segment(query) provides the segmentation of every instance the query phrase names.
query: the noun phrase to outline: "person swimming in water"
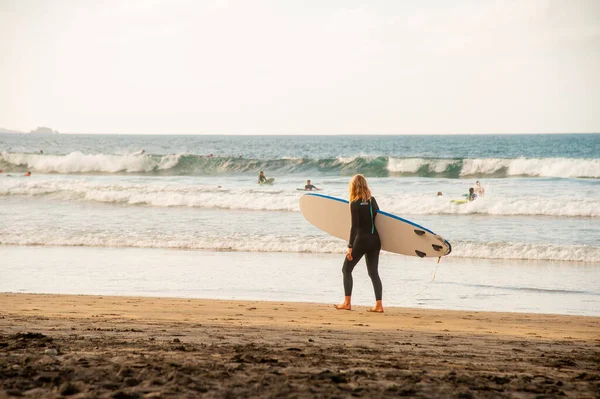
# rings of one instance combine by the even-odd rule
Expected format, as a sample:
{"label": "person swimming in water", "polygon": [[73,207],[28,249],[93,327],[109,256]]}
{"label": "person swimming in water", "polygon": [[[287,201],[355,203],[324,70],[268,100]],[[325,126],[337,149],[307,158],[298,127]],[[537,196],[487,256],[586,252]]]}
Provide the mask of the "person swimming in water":
{"label": "person swimming in water", "polygon": [[467,200],[470,202],[474,201],[477,197],[477,194],[475,194],[474,189],[475,188],[471,188],[473,187],[469,188],[469,194],[467,196]]}
{"label": "person swimming in water", "polygon": [[475,191],[478,196],[482,196],[485,195],[485,190],[484,188],[479,181],[476,181],[476,184]]}
{"label": "person swimming in water", "polygon": [[25,173],[27,174],[23,175],[28,177],[31,176],[31,172],[29,171]]}
{"label": "person swimming in water", "polygon": [[375,307],[369,309],[369,311],[383,313],[382,298],[382,285],[378,270],[378,265],[381,243],[375,224],[376,217],[379,209],[376,200],[372,197],[364,175],[355,175],[351,180],[349,185],[351,220],[351,226],[349,243],[342,270],[345,296],[344,301],[334,307],[339,310],[351,310],[351,299],[353,284],[352,271],[361,258],[365,256],[368,273],[373,285],[376,302]]}
{"label": "person swimming in water", "polygon": [[266,178],[263,171],[260,171],[258,179],[258,183],[261,184],[265,183],[267,179]]}
{"label": "person swimming in water", "polygon": [[316,191],[321,190],[315,186],[311,184],[311,180],[307,180],[306,183],[305,188],[303,188],[307,191],[318,190]]}

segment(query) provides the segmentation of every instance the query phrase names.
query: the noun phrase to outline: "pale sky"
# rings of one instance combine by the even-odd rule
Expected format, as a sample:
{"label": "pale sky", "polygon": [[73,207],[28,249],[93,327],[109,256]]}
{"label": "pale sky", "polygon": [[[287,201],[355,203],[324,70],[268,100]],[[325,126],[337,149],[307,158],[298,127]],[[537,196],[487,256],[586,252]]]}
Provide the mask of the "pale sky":
{"label": "pale sky", "polygon": [[490,0],[368,1],[334,0],[295,1],[229,0],[122,1],[102,0],[0,0],[0,127],[27,131],[43,125],[68,133],[189,134],[420,134],[600,132],[600,0]]}

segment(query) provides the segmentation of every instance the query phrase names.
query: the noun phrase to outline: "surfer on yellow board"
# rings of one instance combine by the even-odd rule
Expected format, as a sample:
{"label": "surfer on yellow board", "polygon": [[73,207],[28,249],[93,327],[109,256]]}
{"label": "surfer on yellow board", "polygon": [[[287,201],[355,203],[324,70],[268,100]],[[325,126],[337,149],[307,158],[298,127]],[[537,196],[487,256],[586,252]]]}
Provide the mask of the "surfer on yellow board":
{"label": "surfer on yellow board", "polygon": [[474,201],[477,197],[477,194],[475,194],[474,189],[475,188],[471,188],[473,187],[469,188],[469,192],[467,196],[466,196],[468,201],[470,202]]}
{"label": "surfer on yellow board", "polygon": [[463,197],[465,197],[465,199],[457,200],[452,200],[449,202],[454,203],[459,205],[468,203],[474,201],[478,197],[476,193],[475,192],[474,188],[471,187],[468,194],[463,194]]}

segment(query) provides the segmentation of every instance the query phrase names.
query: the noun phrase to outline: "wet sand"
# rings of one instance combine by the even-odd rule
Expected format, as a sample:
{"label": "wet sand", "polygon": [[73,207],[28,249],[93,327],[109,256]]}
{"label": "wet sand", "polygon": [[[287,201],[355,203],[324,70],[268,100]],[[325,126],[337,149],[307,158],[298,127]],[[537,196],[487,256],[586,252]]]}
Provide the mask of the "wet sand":
{"label": "wet sand", "polygon": [[600,318],[596,317],[387,308],[384,314],[367,313],[365,307],[357,307],[350,311],[337,311],[329,304],[321,304],[95,296],[0,294],[0,397],[146,398],[173,397],[425,397],[484,398],[507,397],[531,398],[558,397],[598,398],[600,391]]}

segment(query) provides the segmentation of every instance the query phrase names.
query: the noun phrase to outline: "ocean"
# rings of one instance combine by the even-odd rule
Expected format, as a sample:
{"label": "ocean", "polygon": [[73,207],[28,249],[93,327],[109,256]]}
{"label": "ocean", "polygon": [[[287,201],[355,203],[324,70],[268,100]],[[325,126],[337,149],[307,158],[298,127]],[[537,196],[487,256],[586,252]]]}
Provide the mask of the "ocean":
{"label": "ocean", "polygon": [[[347,198],[348,180],[356,173],[364,173],[381,208],[434,230],[452,243],[453,252],[438,265],[434,260],[384,254],[381,261],[385,303],[404,306],[600,315],[600,134],[412,136],[199,136],[155,135],[10,135],[0,135],[0,257],[0,291],[82,293],[333,302],[341,299],[341,266],[346,244],[315,229],[299,214],[298,201],[307,178],[326,195]],[[356,303],[373,302],[369,279],[358,266],[356,272]],[[455,204],[479,180],[486,194],[468,204]],[[257,174],[262,170],[275,180],[273,185],[257,185]]]}

